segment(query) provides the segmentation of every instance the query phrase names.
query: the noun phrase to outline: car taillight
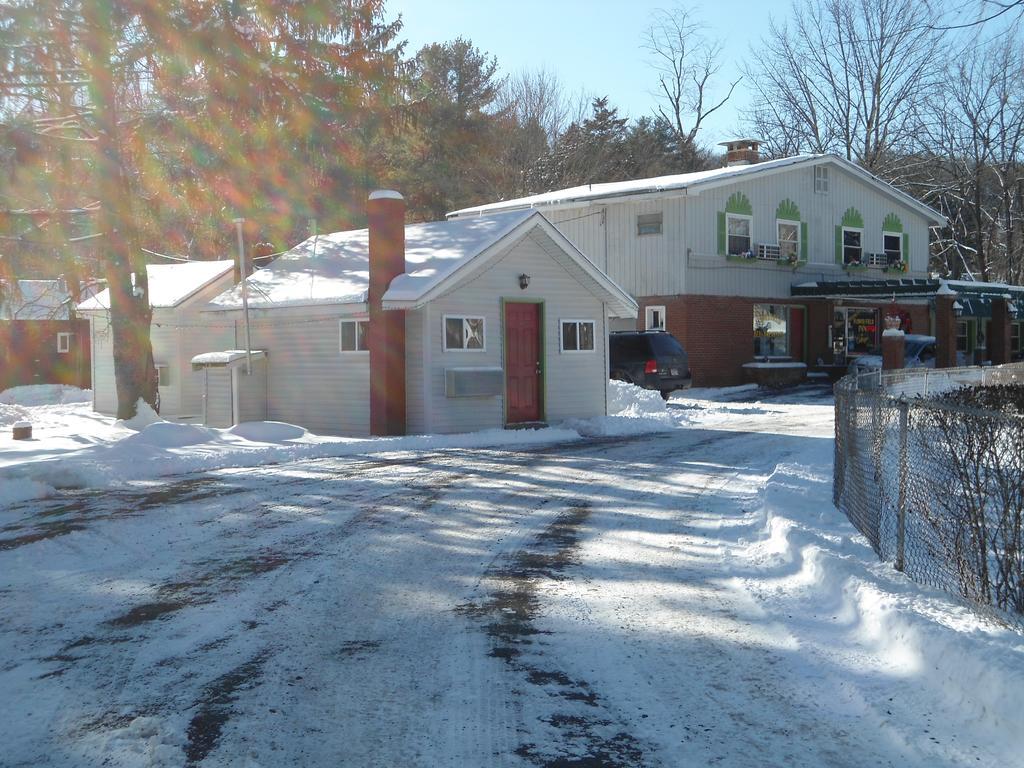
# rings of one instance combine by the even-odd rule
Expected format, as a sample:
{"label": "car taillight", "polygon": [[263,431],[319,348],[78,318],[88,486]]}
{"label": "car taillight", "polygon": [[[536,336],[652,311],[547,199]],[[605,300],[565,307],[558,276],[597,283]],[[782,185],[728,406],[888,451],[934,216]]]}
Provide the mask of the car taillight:
{"label": "car taillight", "polygon": [[656,360],[652,359],[646,362],[644,370],[645,374],[652,374],[657,373],[657,364]]}

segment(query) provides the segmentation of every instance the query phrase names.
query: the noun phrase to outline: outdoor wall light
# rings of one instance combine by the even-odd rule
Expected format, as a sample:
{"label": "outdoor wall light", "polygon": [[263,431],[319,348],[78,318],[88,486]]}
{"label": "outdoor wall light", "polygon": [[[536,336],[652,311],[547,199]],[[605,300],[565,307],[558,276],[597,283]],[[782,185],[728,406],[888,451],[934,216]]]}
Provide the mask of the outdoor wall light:
{"label": "outdoor wall light", "polygon": [[1011,318],[1016,318],[1018,314],[1018,309],[1015,303],[1010,300],[1007,304],[1007,309],[1009,314]]}
{"label": "outdoor wall light", "polygon": [[529,275],[525,273],[523,273],[518,276],[519,287],[524,290],[528,287],[531,279]]}
{"label": "outdoor wall light", "polygon": [[954,315],[958,317],[962,316],[964,308],[962,304],[958,301],[954,301],[953,308]]}

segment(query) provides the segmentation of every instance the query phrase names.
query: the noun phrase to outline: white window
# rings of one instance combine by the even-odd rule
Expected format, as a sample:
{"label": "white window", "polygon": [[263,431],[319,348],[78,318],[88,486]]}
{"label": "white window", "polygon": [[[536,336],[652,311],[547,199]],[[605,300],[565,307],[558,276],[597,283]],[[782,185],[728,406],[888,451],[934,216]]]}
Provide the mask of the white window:
{"label": "white window", "polygon": [[458,316],[450,316],[446,315],[443,319],[444,329],[444,351],[451,351],[464,350],[469,351],[485,351],[485,321],[484,317]]}
{"label": "white window", "polygon": [[561,320],[561,352],[592,352],[595,348],[595,322],[591,320]]}
{"label": "white window", "polygon": [[791,259],[795,260],[799,258],[800,250],[800,226],[799,222],[788,221],[784,220],[777,220],[777,231],[779,251],[779,259],[784,260]]}
{"label": "white window", "polygon": [[366,337],[368,325],[368,321],[364,320],[340,320],[340,352],[367,352]]}
{"label": "white window", "polygon": [[161,364],[157,363],[155,366],[157,374],[158,384],[159,387],[165,387],[170,385],[170,367],[166,364]]}
{"label": "white window", "polygon": [[957,351],[966,353],[972,351],[970,328],[968,321],[960,320],[956,322],[956,345]]}
{"label": "white window", "polygon": [[822,165],[814,166],[814,189],[815,193],[824,194],[828,194],[829,190],[829,181],[828,168]]}
{"label": "white window", "polygon": [[898,233],[883,232],[883,250],[885,254],[886,261],[886,265],[890,266],[903,261],[902,244],[902,235]]}
{"label": "white window", "polygon": [[862,230],[858,229],[853,229],[844,227],[842,231],[843,257],[843,263],[847,265],[853,264],[858,265],[862,263],[863,252],[862,243]]}
{"label": "white window", "polygon": [[664,306],[648,306],[645,310],[645,330],[665,330],[666,326],[666,312]]}
{"label": "white window", "polygon": [[637,217],[637,236],[648,235],[662,234],[662,225],[663,217],[661,212],[649,214],[639,214]]}
{"label": "white window", "polygon": [[71,352],[71,339],[73,334],[69,332],[59,332],[57,335],[57,352],[60,354],[66,354]]}
{"label": "white window", "polygon": [[752,217],[735,214],[727,214],[727,254],[732,255],[740,255],[749,253],[752,249],[751,231]]}

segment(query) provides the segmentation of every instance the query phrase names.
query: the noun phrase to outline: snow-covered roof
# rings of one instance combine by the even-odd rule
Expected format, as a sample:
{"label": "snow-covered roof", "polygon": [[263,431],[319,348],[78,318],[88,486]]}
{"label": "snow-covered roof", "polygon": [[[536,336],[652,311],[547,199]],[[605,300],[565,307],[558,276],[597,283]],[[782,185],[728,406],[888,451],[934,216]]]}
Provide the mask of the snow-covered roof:
{"label": "snow-covered roof", "polygon": [[193,368],[204,367],[227,367],[244,362],[249,355],[254,359],[261,359],[265,354],[263,350],[252,350],[248,352],[244,350],[224,350],[226,351],[201,353],[191,358],[191,364]]}
{"label": "snow-covered roof", "polygon": [[70,296],[63,281],[55,279],[40,280],[32,279],[18,279],[15,284],[4,284],[0,304],[0,319],[17,320],[69,320]]}
{"label": "snow-covered roof", "polygon": [[[172,308],[179,305],[198,291],[232,270],[234,263],[230,260],[219,261],[195,261],[164,265],[146,265],[149,282],[150,303],[153,308]],[[109,290],[105,290],[78,305],[78,311],[90,311],[109,309]]]}
{"label": "snow-covered roof", "polygon": [[[383,297],[385,309],[412,308],[427,300],[451,278],[520,227],[540,226],[561,245],[568,258],[593,279],[595,288],[606,293],[615,310],[636,313],[636,303],[595,266],[536,211],[522,210],[501,213],[491,216],[406,225],[405,230],[405,256],[407,271],[393,279]],[[361,304],[366,303],[369,279],[368,230],[364,229],[316,236],[308,239],[280,256],[266,268],[251,275],[247,281],[249,308],[304,307],[320,305]],[[212,310],[232,310],[242,308],[241,286],[237,285],[215,297],[207,307]]]}
{"label": "snow-covered roof", "polygon": [[807,154],[765,161],[748,165],[729,166],[703,171],[616,182],[587,184],[484,205],[461,209],[448,214],[449,218],[462,218],[501,211],[548,207],[554,208],[621,198],[675,193],[679,195],[698,194],[700,189],[734,183],[746,177],[754,177],[782,171],[801,165],[835,164],[875,186],[883,193],[918,211],[922,216],[935,223],[945,223],[942,214],[889,184],[852,162],[830,154]]}

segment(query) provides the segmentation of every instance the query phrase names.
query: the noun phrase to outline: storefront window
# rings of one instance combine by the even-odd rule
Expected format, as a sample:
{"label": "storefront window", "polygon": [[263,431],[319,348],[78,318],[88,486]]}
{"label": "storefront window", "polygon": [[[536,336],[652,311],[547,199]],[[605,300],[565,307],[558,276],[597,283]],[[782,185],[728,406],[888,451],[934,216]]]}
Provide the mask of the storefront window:
{"label": "storefront window", "polygon": [[836,355],[856,356],[874,351],[878,345],[878,310],[863,308],[837,308],[834,313],[832,333],[833,351]]}
{"label": "storefront window", "polygon": [[770,357],[789,356],[790,352],[789,336],[789,307],[784,305],[755,304],[753,308],[754,357]]}

